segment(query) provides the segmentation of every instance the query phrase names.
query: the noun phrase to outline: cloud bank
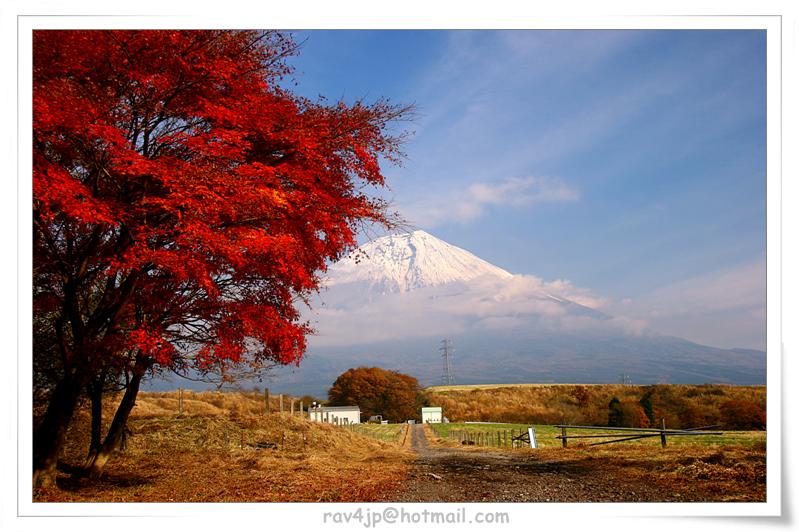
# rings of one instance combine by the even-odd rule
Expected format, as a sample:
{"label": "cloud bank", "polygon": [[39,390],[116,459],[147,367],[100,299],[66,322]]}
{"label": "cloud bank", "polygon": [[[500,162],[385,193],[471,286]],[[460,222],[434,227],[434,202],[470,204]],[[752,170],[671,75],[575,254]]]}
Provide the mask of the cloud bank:
{"label": "cloud bank", "polygon": [[764,350],[766,346],[766,264],[764,256],[752,261],[739,264],[660,287],[637,299],[626,299],[611,306],[610,310],[619,315],[634,316],[647,322],[650,327],[664,334],[686,338],[702,344],[725,348],[741,347]]}
{"label": "cloud bank", "polygon": [[373,298],[357,296],[357,289],[346,285],[337,285],[322,293],[306,316],[318,332],[310,339],[310,344],[317,347],[354,345],[421,337],[456,335],[464,332],[485,331],[511,331],[515,328],[523,328],[525,333],[540,332],[632,333],[633,329],[627,320],[617,320],[603,313],[602,309],[607,301],[592,294],[589,290],[574,286],[566,280],[547,282],[534,276],[516,275],[509,279],[485,276],[474,279],[467,284],[458,282],[400,293],[382,294]]}
{"label": "cloud bank", "polygon": [[486,214],[490,208],[504,207],[525,208],[544,203],[570,202],[577,201],[580,196],[577,189],[558,178],[529,176],[527,177],[513,177],[497,182],[475,182],[465,187],[462,191],[415,202],[401,210],[411,223],[426,227],[434,227],[445,222],[454,222],[464,224],[474,222]]}

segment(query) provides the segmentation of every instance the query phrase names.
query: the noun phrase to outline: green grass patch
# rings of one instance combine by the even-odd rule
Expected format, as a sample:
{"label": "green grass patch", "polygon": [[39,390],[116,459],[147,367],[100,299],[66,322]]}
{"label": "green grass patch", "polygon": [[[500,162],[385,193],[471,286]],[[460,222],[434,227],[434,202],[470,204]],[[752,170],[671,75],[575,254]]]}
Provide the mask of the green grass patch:
{"label": "green grass patch", "polygon": [[404,424],[373,424],[361,423],[363,424],[350,425],[349,428],[355,432],[383,441],[392,442],[398,441],[403,429]]}

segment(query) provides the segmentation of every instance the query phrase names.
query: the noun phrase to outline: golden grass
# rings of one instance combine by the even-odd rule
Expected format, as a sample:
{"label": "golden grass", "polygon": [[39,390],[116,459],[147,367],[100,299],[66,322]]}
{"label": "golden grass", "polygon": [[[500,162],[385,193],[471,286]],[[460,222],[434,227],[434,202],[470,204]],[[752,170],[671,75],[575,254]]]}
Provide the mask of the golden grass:
{"label": "golden grass", "polygon": [[518,457],[520,461],[530,458],[536,461],[566,467],[575,466],[591,475],[606,476],[617,479],[620,487],[635,481],[655,486],[669,500],[728,502],[761,502],[766,500],[766,466],[765,437],[753,443],[706,442],[677,444],[673,441],[663,450],[658,442],[644,443],[627,443],[590,447],[587,442],[570,442],[567,449],[552,444],[537,449],[466,446],[452,439],[440,437],[433,426],[425,425],[425,431],[431,445],[476,454],[489,452],[507,454]]}
{"label": "golden grass", "polygon": [[637,480],[655,485],[665,493],[678,495],[686,500],[701,500],[719,502],[761,502],[766,500],[766,462],[765,449],[734,445],[692,445],[668,447],[663,449],[642,445],[632,445],[621,448],[610,446],[589,447],[583,444],[564,449],[553,448],[527,449],[521,452],[535,455],[538,459],[577,463],[600,472],[605,471],[616,471],[629,480]]}
{"label": "golden grass", "polygon": [[[265,414],[261,393],[183,392],[183,413],[178,415],[178,392],[141,392],[128,425],[132,432],[127,451],[116,453],[107,466],[105,477],[96,482],[68,475],[82,464],[88,445],[88,404],[79,411],[69,434],[57,487],[34,492],[34,501],[90,501],[97,502],[152,501],[380,501],[406,480],[413,457],[403,427],[377,425],[358,431],[311,422],[298,416],[274,413],[278,408],[278,397],[271,397],[272,414]],[[648,445],[634,445],[589,447],[570,443],[569,448],[518,449],[501,452],[530,453],[547,460],[575,463],[598,472],[644,480],[676,493],[691,493],[707,500],[763,500],[765,496],[765,441],[756,434],[753,442],[725,441],[671,445],[664,450]],[[534,417],[543,413],[554,416],[573,415],[569,422],[591,421],[590,414],[606,418],[609,395],[632,401],[641,394],[641,387],[617,385],[585,386],[584,406],[575,403],[575,385],[529,385],[525,386],[457,387],[447,390],[429,389],[434,404],[440,404],[450,419],[501,421],[504,414]],[[728,398],[758,400],[766,395],[763,387],[675,387],[664,388],[662,399],[698,401],[711,411]],[[103,418],[107,428],[113,414],[115,398],[108,398]],[[463,446],[435,438],[430,427],[424,426],[432,445]],[[290,399],[285,397],[284,406],[287,410]],[[468,448],[475,452],[488,449]]]}
{"label": "golden grass", "polygon": [[[184,391],[183,414],[177,415],[177,393],[142,393],[128,423],[132,433],[127,450],[117,453],[108,464],[105,477],[98,481],[72,478],[67,474],[81,464],[88,446],[89,415],[86,409],[80,410],[70,431],[57,488],[37,492],[33,498],[38,501],[84,501],[107,502],[142,501],[239,501],[376,501],[403,480],[409,467],[410,454],[396,443],[380,441],[340,427],[318,423],[284,413],[252,414],[262,403],[246,394]],[[105,422],[111,421],[112,410],[109,404]]]}
{"label": "golden grass", "polygon": [[657,419],[665,418],[668,427],[685,428],[724,422],[720,405],[729,400],[751,401],[765,408],[765,386],[696,385],[665,385],[643,386],[615,384],[582,385],[570,384],[518,384],[514,385],[483,385],[437,386],[426,389],[431,404],[443,407],[444,415],[451,421],[485,421],[511,423],[550,424],[566,423],[585,425],[606,425],[608,420],[608,404],[614,396],[623,403],[636,406],[646,390],[654,390],[652,401]]}

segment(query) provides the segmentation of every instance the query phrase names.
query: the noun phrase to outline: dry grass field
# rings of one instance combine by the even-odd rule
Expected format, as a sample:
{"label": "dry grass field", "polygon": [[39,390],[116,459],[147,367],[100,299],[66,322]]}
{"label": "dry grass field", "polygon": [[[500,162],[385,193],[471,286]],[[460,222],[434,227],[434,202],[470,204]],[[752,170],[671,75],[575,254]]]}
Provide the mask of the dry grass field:
{"label": "dry grass field", "polygon": [[[61,460],[57,487],[34,492],[34,501],[148,502],[355,501],[418,500],[577,501],[757,501],[765,500],[765,431],[725,431],[721,437],[670,437],[667,449],[661,449],[657,438],[596,447],[575,441],[563,450],[553,426],[567,413],[569,422],[606,421],[608,396],[616,396],[630,404],[645,390],[638,386],[529,385],[434,388],[427,390],[433,404],[440,404],[451,420],[501,421],[512,414],[524,418],[514,424],[453,423],[422,427],[430,446],[413,447],[409,433],[412,426],[367,424],[346,428],[311,422],[297,415],[278,414],[278,397],[271,397],[271,413],[265,413],[262,394],[183,391],[181,411],[177,392],[141,392],[129,423],[130,435],[126,449],[117,453],[107,465],[104,477],[95,481],[76,475],[87,453],[90,421],[87,406],[81,409],[68,435],[68,444]],[[722,412],[726,400],[757,402],[764,398],[764,388],[703,387],[658,387],[655,404],[659,414],[672,415],[669,427],[681,426],[679,406],[694,412]],[[496,447],[511,429],[517,434],[535,424],[540,449]],[[464,431],[494,434],[477,445],[463,446],[459,440]],[[114,401],[109,397],[103,422],[110,423]],[[529,423],[548,410],[554,421]]]}
{"label": "dry grass field", "polygon": [[[439,386],[427,388],[430,404],[443,407],[444,414],[451,421],[482,421],[549,425],[563,423],[585,425],[606,425],[608,421],[608,405],[612,398],[617,398],[631,419],[627,426],[647,426],[647,420],[640,402],[645,395],[649,395],[655,419],[665,418],[668,428],[685,428],[715,424],[723,425],[725,429],[761,429],[760,424],[765,425],[765,406],[766,390],[764,386],[690,385],[656,385],[646,386],[614,384],[584,385],[574,384],[519,384],[515,385],[485,385]],[[750,417],[754,418],[749,426],[729,426],[731,420],[737,423]]]}
{"label": "dry grass field", "polygon": [[[81,411],[70,432],[68,445],[62,460],[57,488],[39,491],[33,495],[36,501],[83,501],[106,502],[161,501],[202,502],[291,501],[374,501],[405,477],[409,464],[409,454],[396,443],[381,441],[368,435],[279,413],[264,415],[262,399],[255,394],[183,391],[183,414],[178,414],[178,393],[141,393],[128,425],[132,433],[126,450],[116,454],[108,464],[103,478],[97,482],[70,476],[81,465],[88,447],[89,416],[86,410]],[[112,412],[107,411],[104,420],[109,423]]]}
{"label": "dry grass field", "polygon": [[[720,437],[701,437],[671,438],[666,448],[662,449],[659,441],[629,442],[591,447],[584,443],[569,442],[569,448],[563,449],[550,427],[536,427],[542,438],[540,448],[501,449],[482,446],[465,446],[448,436],[461,430],[456,423],[445,429],[445,425],[424,427],[434,448],[446,448],[455,454],[439,463],[434,471],[449,478],[455,486],[459,483],[458,475],[467,474],[474,493],[494,493],[497,488],[515,490],[512,500],[579,502],[621,502],[762,502],[766,500],[766,460],[764,432],[732,432]],[[472,433],[505,430],[502,425],[468,425]],[[501,483],[491,483],[491,474],[501,477]],[[506,496],[500,492],[499,500]]]}

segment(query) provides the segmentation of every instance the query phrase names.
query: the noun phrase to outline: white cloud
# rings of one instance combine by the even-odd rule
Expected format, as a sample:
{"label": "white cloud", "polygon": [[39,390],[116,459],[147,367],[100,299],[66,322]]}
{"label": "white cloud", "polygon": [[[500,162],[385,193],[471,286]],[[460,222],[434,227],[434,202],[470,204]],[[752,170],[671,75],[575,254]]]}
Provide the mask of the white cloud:
{"label": "white cloud", "polygon": [[579,200],[579,194],[577,190],[560,179],[547,177],[527,176],[529,177],[512,177],[499,182],[476,182],[450,197],[440,195],[435,198],[419,202],[406,208],[402,211],[411,223],[427,227],[433,227],[445,222],[470,223],[485,215],[488,208],[506,206],[517,208],[529,207],[540,203],[569,202]]}
{"label": "white cloud", "polygon": [[[486,276],[473,279],[467,284],[455,283],[405,292],[376,296],[353,297],[353,287],[345,285],[337,285],[320,295],[325,305],[314,304],[312,323],[318,331],[310,340],[314,346],[353,345],[384,341],[452,334],[485,329],[497,330],[524,326],[527,330],[584,332],[613,329],[618,332],[627,332],[628,326],[592,311],[606,302],[591,294],[589,290],[573,286],[570,282],[562,280],[546,282],[536,276],[516,275],[508,279]],[[574,302],[589,308],[572,305],[568,301]]]}
{"label": "white cloud", "polygon": [[647,294],[634,300],[624,299],[615,311],[618,315],[634,316],[647,322],[649,327],[661,333],[685,338],[703,344],[725,348],[739,347],[765,349],[766,325],[766,271],[765,256],[755,260],[739,264],[660,287]]}
{"label": "white cloud", "polygon": [[[616,333],[630,335],[665,334],[720,348],[738,347],[764,349],[766,323],[765,258],[755,260],[660,287],[643,296],[612,301],[566,280],[545,281],[535,276],[518,275],[502,280],[487,276],[470,281],[469,285],[453,284],[371,299],[356,297],[345,285],[339,293],[332,289],[322,294],[325,305],[315,304],[313,321],[319,332],[310,341],[315,346],[338,346],[441,335],[453,335],[476,330],[499,330],[523,327],[527,330],[572,333]],[[586,307],[582,309],[565,304],[557,299],[567,300]],[[588,309],[606,314],[604,318]]]}

